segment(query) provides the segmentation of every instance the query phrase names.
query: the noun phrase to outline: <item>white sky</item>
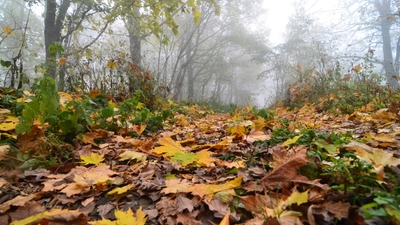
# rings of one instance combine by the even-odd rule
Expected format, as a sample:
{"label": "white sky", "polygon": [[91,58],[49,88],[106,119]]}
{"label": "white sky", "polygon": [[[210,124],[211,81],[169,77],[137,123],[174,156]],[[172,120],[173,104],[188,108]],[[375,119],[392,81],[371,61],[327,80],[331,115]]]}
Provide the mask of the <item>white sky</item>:
{"label": "white sky", "polygon": [[[283,37],[289,17],[293,14],[294,10],[294,5],[295,0],[264,0],[263,6],[268,10],[266,21],[267,26],[271,29],[270,40],[273,44],[278,44],[283,41]],[[336,6],[340,0],[303,0],[303,2],[307,2],[306,10],[313,14],[315,13],[316,17],[318,17],[320,22],[325,22],[327,23],[332,22],[333,17],[337,18],[339,15],[335,13]]]}

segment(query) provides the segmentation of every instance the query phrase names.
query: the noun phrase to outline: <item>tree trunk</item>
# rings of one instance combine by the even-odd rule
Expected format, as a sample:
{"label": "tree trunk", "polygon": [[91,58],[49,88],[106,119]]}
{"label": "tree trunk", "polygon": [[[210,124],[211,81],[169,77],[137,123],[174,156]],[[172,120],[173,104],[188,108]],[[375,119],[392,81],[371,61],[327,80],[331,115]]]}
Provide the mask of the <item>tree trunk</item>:
{"label": "tree trunk", "polygon": [[[50,52],[49,47],[53,44],[60,41],[61,35],[61,31],[63,27],[63,24],[66,14],[72,0],[63,0],[60,5],[59,9],[57,10],[57,0],[46,0],[45,18],[44,25],[45,25],[44,30],[45,41],[46,59],[46,64],[48,67],[47,75],[51,76],[54,79],[56,79],[56,56]],[[58,15],[55,14],[58,10]]]}
{"label": "tree trunk", "polygon": [[386,76],[388,86],[392,89],[397,89],[399,86],[397,77],[399,76],[396,72],[393,58],[390,33],[390,28],[394,22],[391,18],[390,0],[382,0],[382,2],[375,0],[375,6],[379,13],[381,21],[380,20],[381,33],[383,45],[383,54],[384,58],[383,65],[385,72],[385,78]]}
{"label": "tree trunk", "polygon": [[128,17],[127,22],[128,35],[129,35],[130,52],[133,65],[134,64],[139,68],[140,68],[142,59],[141,50],[141,44],[140,29],[136,22],[135,23],[135,19],[140,17],[140,12],[138,7],[137,6],[134,10],[134,16],[135,18],[131,17]]}

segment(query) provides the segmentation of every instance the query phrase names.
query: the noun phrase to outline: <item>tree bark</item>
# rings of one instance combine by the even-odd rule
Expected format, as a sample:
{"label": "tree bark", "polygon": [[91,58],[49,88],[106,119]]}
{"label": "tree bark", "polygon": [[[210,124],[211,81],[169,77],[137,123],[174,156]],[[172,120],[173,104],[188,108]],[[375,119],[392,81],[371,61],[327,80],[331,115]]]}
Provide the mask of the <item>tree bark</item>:
{"label": "tree bark", "polygon": [[141,66],[142,57],[141,52],[141,42],[140,29],[135,21],[135,17],[136,19],[140,17],[140,12],[138,7],[137,6],[134,10],[134,15],[133,17],[129,16],[127,19],[127,26],[126,24],[128,31],[130,48],[130,52],[132,61],[132,63],[139,67]]}
{"label": "tree bark", "polygon": [[46,64],[48,67],[47,75],[51,76],[54,79],[56,79],[56,63],[54,55],[51,55],[49,48],[52,44],[60,41],[61,35],[61,31],[63,27],[63,23],[68,9],[70,6],[71,0],[64,0],[62,1],[58,10],[58,15],[56,14],[57,10],[57,4],[56,0],[46,0],[45,17],[44,26],[45,24],[44,31],[45,40],[46,60]]}
{"label": "tree bark", "polygon": [[399,87],[398,80],[398,75],[395,68],[395,63],[393,59],[392,47],[391,43],[390,28],[394,23],[390,16],[392,15],[390,5],[391,0],[386,0],[378,1],[380,0],[375,0],[375,6],[379,13],[381,21],[380,22],[381,34],[383,46],[383,66],[385,71],[385,75],[389,88],[393,89],[397,89]]}

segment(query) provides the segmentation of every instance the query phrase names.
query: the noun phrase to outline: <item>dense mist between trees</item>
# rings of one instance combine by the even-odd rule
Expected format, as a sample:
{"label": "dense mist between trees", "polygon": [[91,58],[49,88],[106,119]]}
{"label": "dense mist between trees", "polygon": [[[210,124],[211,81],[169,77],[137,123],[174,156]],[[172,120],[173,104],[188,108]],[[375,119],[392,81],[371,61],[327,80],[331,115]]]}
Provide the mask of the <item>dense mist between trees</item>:
{"label": "dense mist between trees", "polygon": [[[83,1],[61,0],[0,0],[0,60],[0,81],[2,87],[29,89],[37,77],[50,76],[55,80],[59,91],[82,91],[97,90],[112,95],[123,93],[133,93],[139,89],[167,97],[173,100],[226,105],[233,104],[240,106],[271,106],[279,103],[294,104],[300,99],[312,101],[322,97],[338,97],[336,91],[359,85],[367,87],[372,84],[396,90],[398,85],[400,53],[399,2],[388,0],[346,0],[330,3],[328,7],[323,7],[321,2],[311,0],[294,2],[287,10],[291,14],[282,14],[282,19],[272,21],[267,19],[273,12],[275,1],[249,0],[185,0],[169,1],[147,0],[87,0]],[[271,34],[278,24],[283,32],[279,40]]]}

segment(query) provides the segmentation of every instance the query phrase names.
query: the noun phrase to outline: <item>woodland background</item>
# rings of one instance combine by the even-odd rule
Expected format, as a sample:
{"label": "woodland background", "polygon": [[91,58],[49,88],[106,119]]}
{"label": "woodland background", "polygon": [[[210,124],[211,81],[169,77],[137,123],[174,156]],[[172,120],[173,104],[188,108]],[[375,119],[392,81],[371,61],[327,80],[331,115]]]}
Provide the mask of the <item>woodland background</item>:
{"label": "woodland background", "polygon": [[[0,58],[2,63],[0,78],[4,87],[30,87],[36,78],[46,74],[57,80],[57,90],[71,91],[78,88],[85,91],[95,89],[114,94],[147,88],[151,92],[159,92],[175,100],[244,105],[270,105],[281,100],[291,100],[299,95],[308,96],[310,91],[315,98],[335,93],[342,80],[367,86],[372,82],[379,85],[388,84],[393,90],[398,87],[397,78],[399,71],[398,1],[341,1],[331,10],[332,20],[326,18],[330,14],[307,10],[314,2],[298,1],[286,27],[284,42],[274,46],[268,40],[269,31],[263,19],[268,13],[262,6],[262,1],[219,1],[215,0],[201,1],[127,1],[123,0],[95,1],[75,1],[71,0],[55,1],[33,1],[14,0],[1,2],[1,27]],[[135,74],[134,69],[149,72],[150,86],[142,88],[143,82]],[[260,104],[254,101],[261,95],[266,101]]]}

